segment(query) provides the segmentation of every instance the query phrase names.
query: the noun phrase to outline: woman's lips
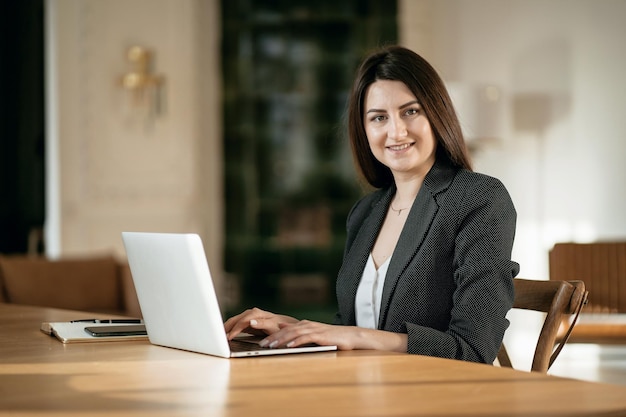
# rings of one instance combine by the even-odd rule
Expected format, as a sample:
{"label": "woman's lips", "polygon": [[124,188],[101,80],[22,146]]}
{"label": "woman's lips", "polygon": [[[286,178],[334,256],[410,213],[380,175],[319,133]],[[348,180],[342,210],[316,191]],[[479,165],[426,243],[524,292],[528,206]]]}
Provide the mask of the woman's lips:
{"label": "woman's lips", "polygon": [[402,144],[390,146],[389,146],[386,148],[392,151],[401,151],[406,149],[413,145],[413,143],[406,143]]}

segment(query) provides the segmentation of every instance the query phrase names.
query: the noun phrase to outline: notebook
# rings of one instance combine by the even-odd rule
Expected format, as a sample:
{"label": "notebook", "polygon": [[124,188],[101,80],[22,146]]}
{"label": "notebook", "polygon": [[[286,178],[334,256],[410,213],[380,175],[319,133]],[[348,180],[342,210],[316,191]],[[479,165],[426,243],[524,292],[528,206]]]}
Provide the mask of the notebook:
{"label": "notebook", "polygon": [[[139,335],[135,334],[129,335],[102,336],[96,337],[88,333],[85,329],[93,327],[101,327],[107,329],[113,325],[109,323],[94,323],[82,321],[76,322],[42,322],[40,330],[46,334],[55,337],[65,344],[69,343],[86,342],[105,342],[118,341],[141,340],[147,339],[147,335]],[[116,326],[136,326],[136,324],[116,324]]]}
{"label": "notebook", "polygon": [[262,348],[256,343],[237,343],[247,345],[249,349],[242,351],[232,349],[225,333],[222,317],[201,238],[196,234],[188,234],[123,232],[122,236],[132,276],[149,339],[152,344],[227,358],[336,350],[337,346],[321,346],[317,345],[288,348]]}

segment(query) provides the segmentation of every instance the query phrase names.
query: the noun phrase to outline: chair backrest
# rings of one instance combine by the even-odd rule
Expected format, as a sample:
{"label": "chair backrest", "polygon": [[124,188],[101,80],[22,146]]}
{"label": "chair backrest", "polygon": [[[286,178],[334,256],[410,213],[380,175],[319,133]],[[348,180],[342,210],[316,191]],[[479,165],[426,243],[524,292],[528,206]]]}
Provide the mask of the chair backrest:
{"label": "chair backrest", "polygon": [[568,243],[556,243],[549,253],[549,274],[551,280],[563,280],[568,279],[583,280],[589,293],[589,302],[585,309],[585,313],[609,314],[626,313],[626,287],[623,283],[626,279],[626,241],[618,242]]}
{"label": "chair backrest", "polygon": [[[583,281],[544,281],[514,278],[515,298],[513,308],[543,312],[547,314],[540,332],[533,359],[531,369],[533,371],[546,373],[567,341],[580,312],[587,301],[588,292]],[[503,343],[498,354],[498,360],[501,366],[513,367]],[[557,340],[559,329],[564,323],[569,327],[562,337]]]}
{"label": "chair backrest", "polygon": [[15,255],[7,256],[0,255],[0,302],[41,306],[113,314],[130,315],[139,318],[141,314],[129,269],[127,264],[118,262],[113,256],[99,255],[78,258],[50,260],[42,257]]}

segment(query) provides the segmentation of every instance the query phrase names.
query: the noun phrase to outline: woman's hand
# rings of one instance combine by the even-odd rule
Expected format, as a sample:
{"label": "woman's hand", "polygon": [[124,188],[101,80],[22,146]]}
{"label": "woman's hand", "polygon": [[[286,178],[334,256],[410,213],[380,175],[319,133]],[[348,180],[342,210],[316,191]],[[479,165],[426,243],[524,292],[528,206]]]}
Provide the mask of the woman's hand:
{"label": "woman's hand", "polygon": [[268,346],[272,348],[283,347],[295,347],[313,343],[320,345],[336,345],[339,350],[370,349],[407,353],[408,334],[362,328],[354,326],[333,325],[303,320],[292,323],[279,323],[279,331],[273,332],[260,342],[261,346]]}
{"label": "woman's hand", "polygon": [[302,320],[294,323],[280,323],[278,326],[280,330],[272,333],[260,342],[261,347],[268,346],[272,348],[279,347],[295,347],[313,343],[320,345],[337,345],[339,350],[351,350],[356,348],[354,342],[359,331],[359,329],[355,327],[342,326],[325,324],[306,320]]}
{"label": "woman's hand", "polygon": [[242,332],[267,336],[260,342],[261,346],[268,346],[272,348],[285,347],[295,347],[313,343],[320,345],[336,345],[339,350],[368,349],[407,352],[408,339],[406,334],[348,326],[333,325],[305,320],[300,321],[290,316],[279,315],[256,308],[253,308],[231,318],[226,321],[224,326],[229,341]]}
{"label": "woman's hand", "polygon": [[299,321],[291,316],[279,315],[256,308],[252,308],[228,319],[224,325],[228,340],[231,340],[240,333],[244,332],[257,335],[269,335],[279,331],[281,325],[297,323]]}

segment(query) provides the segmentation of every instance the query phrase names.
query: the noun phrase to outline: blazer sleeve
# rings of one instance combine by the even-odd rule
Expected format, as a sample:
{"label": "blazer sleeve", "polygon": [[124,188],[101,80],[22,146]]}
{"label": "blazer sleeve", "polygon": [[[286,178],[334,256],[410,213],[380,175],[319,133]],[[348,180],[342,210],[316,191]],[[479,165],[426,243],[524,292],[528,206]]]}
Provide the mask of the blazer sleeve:
{"label": "blazer sleeve", "polygon": [[449,324],[447,330],[443,331],[410,323],[405,323],[408,336],[408,352],[418,354],[489,363],[494,361],[509,323],[505,316],[512,307],[514,299],[513,277],[519,272],[519,265],[510,260],[516,225],[516,213],[508,192],[500,181],[494,178],[474,173],[465,180],[459,177],[456,186],[465,192],[443,193],[439,202],[444,217],[455,220],[454,228],[456,233],[452,250],[453,290]]}

